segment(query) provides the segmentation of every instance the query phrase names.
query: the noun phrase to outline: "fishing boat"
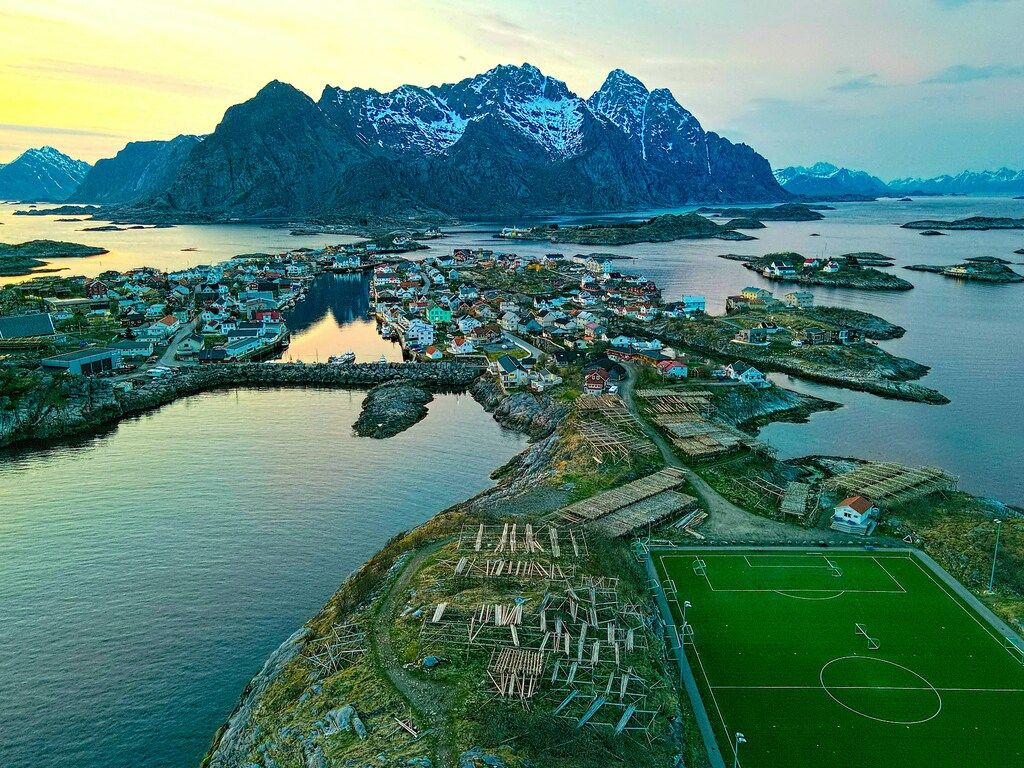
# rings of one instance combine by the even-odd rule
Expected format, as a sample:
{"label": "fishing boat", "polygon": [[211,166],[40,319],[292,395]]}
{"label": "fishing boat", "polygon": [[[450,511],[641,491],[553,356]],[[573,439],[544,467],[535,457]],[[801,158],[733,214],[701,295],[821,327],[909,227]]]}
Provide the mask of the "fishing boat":
{"label": "fishing boat", "polygon": [[347,365],[352,363],[356,360],[355,352],[349,351],[341,355],[331,356],[328,359],[328,363],[334,365]]}

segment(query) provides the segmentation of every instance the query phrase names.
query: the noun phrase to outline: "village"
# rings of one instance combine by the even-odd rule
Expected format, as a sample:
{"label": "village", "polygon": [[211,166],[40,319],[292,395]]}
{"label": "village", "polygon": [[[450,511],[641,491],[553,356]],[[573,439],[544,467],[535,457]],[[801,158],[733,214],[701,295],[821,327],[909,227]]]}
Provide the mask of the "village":
{"label": "village", "polygon": [[[642,275],[616,270],[615,261],[598,254],[567,256],[556,253],[527,256],[481,248],[460,248],[419,259],[397,257],[402,252],[424,247],[406,236],[276,254],[239,256],[222,263],[165,273],[149,268],[104,273],[94,278],[41,277],[4,290],[0,323],[0,349],[9,378],[30,381],[33,370],[52,375],[113,378],[123,391],[202,366],[235,364],[281,357],[290,340],[283,313],[305,298],[310,281],[324,273],[362,272],[368,276],[371,309],[382,337],[401,345],[404,359],[424,363],[447,361],[478,367],[506,396],[525,391],[571,404],[582,417],[580,430],[595,456],[611,458],[647,448],[618,392],[630,375],[641,385],[636,392],[639,408],[689,461],[701,463],[729,456],[771,454],[771,450],[714,409],[725,393],[734,389],[753,402],[774,386],[765,372],[749,362],[751,349],[865,345],[864,330],[833,323],[808,290],[794,290],[779,298],[763,288],[749,287],[726,300],[726,316],[707,316],[705,296],[684,294],[678,301],[664,301],[659,287]],[[669,329],[674,340],[710,325],[725,335],[735,356],[667,342],[657,331]],[[848,532],[870,534],[879,515],[872,504],[853,520],[844,504],[833,527]],[[355,355],[340,353],[329,358],[328,366],[352,365]],[[779,508],[785,507],[786,486],[777,486]]]}

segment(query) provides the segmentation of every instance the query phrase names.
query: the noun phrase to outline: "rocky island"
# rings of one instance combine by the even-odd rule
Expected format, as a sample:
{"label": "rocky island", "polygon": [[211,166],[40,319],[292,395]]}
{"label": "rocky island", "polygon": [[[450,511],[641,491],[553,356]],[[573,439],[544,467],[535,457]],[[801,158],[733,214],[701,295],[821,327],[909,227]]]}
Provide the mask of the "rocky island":
{"label": "rocky island", "polygon": [[0,276],[16,276],[29,275],[45,265],[50,260],[58,258],[82,258],[109,253],[107,249],[67,242],[48,240],[33,240],[18,244],[0,243]]}
{"label": "rocky island", "polygon": [[967,230],[982,231],[1002,229],[1024,229],[1024,219],[1020,218],[975,216],[952,221],[934,220],[924,220],[914,221],[903,224],[901,228],[921,230]]}
{"label": "rocky island", "polygon": [[432,394],[421,386],[405,381],[396,381],[379,385],[370,390],[363,402],[360,415],[354,426],[356,434],[376,438],[385,438],[393,436],[412,426],[426,416],[427,412],[426,406],[433,398]]}
{"label": "rocky island", "polygon": [[683,239],[754,240],[752,236],[744,235],[727,225],[723,226],[695,213],[685,214],[666,214],[643,221],[572,226],[544,225],[525,230],[505,229],[498,236],[505,239],[536,240],[596,246],[612,246],[651,242],[668,242]]}
{"label": "rocky island", "polygon": [[726,218],[738,218],[751,219],[759,221],[796,222],[816,221],[824,218],[823,214],[811,206],[800,203],[786,203],[777,206],[745,208],[735,207],[704,207],[696,209],[698,213],[704,213]]}
{"label": "rocky island", "polygon": [[1024,276],[1007,266],[1012,262],[994,257],[975,257],[966,259],[963,263],[951,265],[930,265],[926,264],[910,265],[903,267],[909,270],[933,273],[960,280],[994,283],[1015,283],[1024,282]]}
{"label": "rocky island", "polygon": [[100,207],[93,205],[73,205],[70,204],[47,208],[32,208],[14,211],[14,216],[86,216],[95,214],[100,211]]}
{"label": "rocky island", "polygon": [[776,282],[878,291],[903,291],[913,289],[913,284],[896,276],[880,271],[876,266],[892,266],[892,260],[880,254],[868,253],[850,253],[831,259],[808,258],[796,252],[780,252],[757,257],[734,254],[722,254],[720,258],[741,262],[747,268],[760,274],[765,278]]}

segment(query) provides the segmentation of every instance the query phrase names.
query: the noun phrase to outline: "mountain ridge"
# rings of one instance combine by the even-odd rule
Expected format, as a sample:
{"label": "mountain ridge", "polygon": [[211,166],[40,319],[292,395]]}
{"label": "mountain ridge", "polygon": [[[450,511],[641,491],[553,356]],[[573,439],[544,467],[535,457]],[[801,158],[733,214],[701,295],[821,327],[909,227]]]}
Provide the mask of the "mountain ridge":
{"label": "mountain ridge", "polygon": [[[425,87],[404,85],[391,91],[326,86],[317,101],[288,84],[272,81],[249,100],[230,107],[215,130],[194,147],[167,188],[146,202],[146,208],[166,214],[201,212],[230,217],[273,217],[434,213],[451,216],[492,216],[632,209],[703,202],[772,202],[790,199],[771,174],[769,162],[750,148],[709,132],[663,88],[651,91],[621,70],[615,70],[588,100],[576,95],[564,83],[528,64],[500,66],[457,82]],[[627,85],[644,104],[640,134],[610,106],[624,98]]]}

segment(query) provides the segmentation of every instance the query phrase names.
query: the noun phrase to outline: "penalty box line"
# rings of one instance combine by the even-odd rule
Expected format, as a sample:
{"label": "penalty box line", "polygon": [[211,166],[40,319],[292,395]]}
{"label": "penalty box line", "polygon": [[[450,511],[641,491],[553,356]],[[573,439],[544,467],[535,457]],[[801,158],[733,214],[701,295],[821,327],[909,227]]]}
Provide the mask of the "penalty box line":
{"label": "penalty box line", "polygon": [[[829,560],[841,558],[863,560],[869,559],[875,563],[897,587],[897,589],[859,589],[845,588],[841,589],[797,588],[762,588],[758,589],[738,588],[716,588],[712,583],[705,567],[701,573],[712,592],[731,593],[776,593],[780,592],[795,593],[827,593],[842,592],[854,594],[907,594],[907,590],[879,561],[877,557],[866,557],[862,555],[850,555],[834,557],[816,553],[802,553],[781,555],[785,557],[820,557],[824,564],[806,565],[755,565],[749,562],[749,555],[742,555],[749,568],[783,569],[798,568],[820,570],[830,570],[835,566]],[[668,574],[668,570],[664,563],[666,559],[678,560],[683,559],[690,560],[687,555],[678,554],[676,555],[661,555],[662,566],[667,578],[672,581],[677,593],[679,585]],[[714,553],[707,555],[701,554],[698,558],[711,557],[726,557],[735,558],[741,555],[727,553]],[[762,555],[751,555],[755,557],[773,558],[779,556],[772,553],[766,553]]]}

